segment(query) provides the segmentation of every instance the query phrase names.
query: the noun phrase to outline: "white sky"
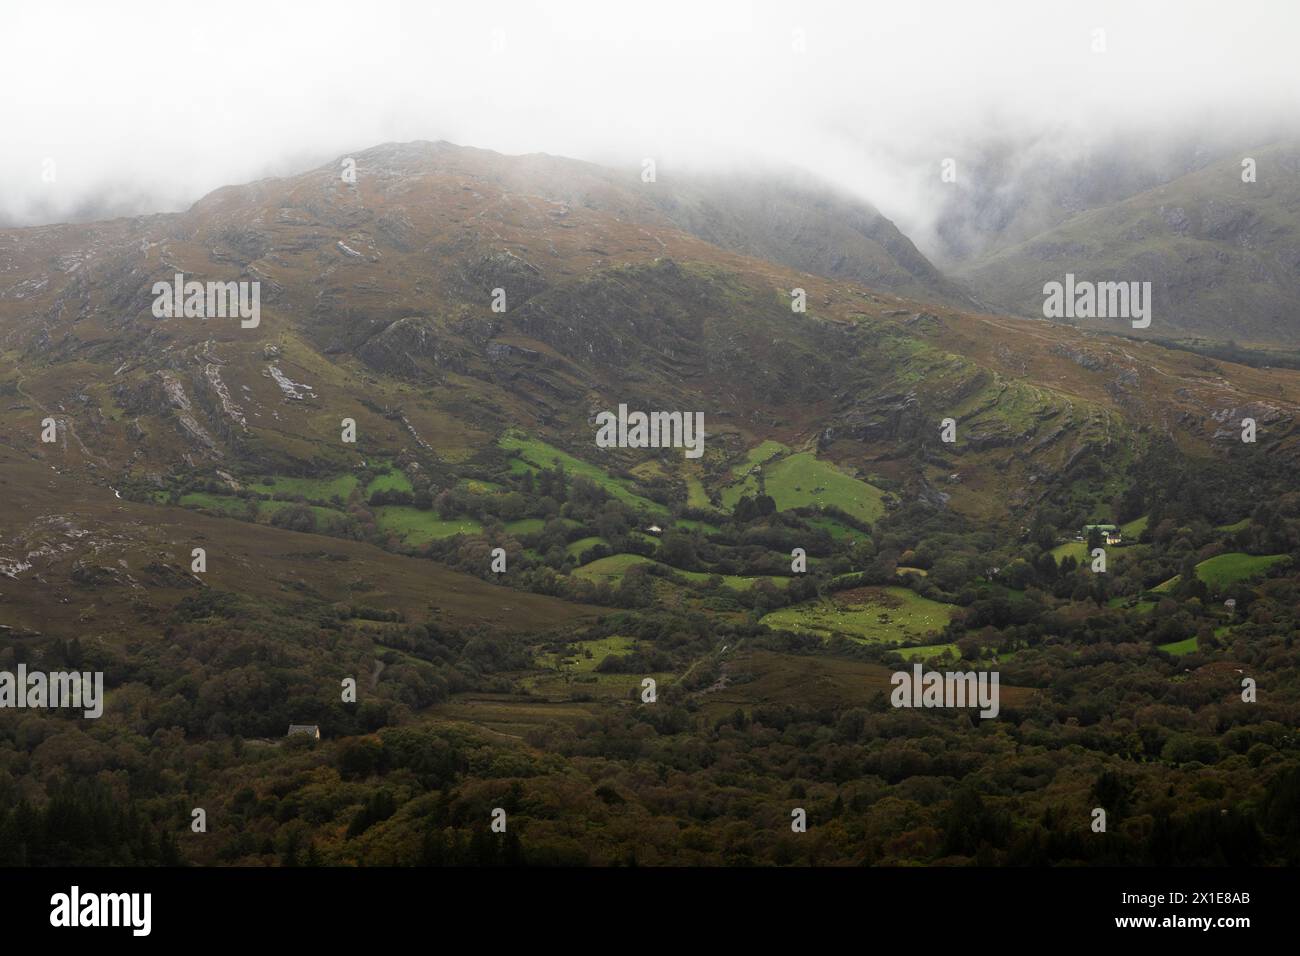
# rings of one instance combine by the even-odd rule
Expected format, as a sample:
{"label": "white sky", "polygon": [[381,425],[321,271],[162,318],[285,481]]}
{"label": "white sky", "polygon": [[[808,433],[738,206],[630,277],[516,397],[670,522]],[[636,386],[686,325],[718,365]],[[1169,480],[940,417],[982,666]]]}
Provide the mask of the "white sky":
{"label": "white sky", "polygon": [[[0,0],[0,224],[40,223],[97,214],[180,210],[217,186],[296,171],[389,140],[442,139],[509,152],[540,151],[632,166],[653,155],[662,178],[673,166],[790,162],[830,176],[907,224],[924,203],[911,168],[961,154],[962,144],[995,128],[1029,136],[1055,130],[1063,149],[1128,130],[1137,144],[1183,122],[1211,132],[1250,117],[1300,116],[1300,3],[1184,0],[937,2],[742,2],[738,0],[547,2],[348,0],[112,1]],[[1096,28],[1105,29],[1106,53],[1091,52]],[[56,162],[54,183],[41,180],[46,158]],[[806,50],[793,48],[801,29]]]}

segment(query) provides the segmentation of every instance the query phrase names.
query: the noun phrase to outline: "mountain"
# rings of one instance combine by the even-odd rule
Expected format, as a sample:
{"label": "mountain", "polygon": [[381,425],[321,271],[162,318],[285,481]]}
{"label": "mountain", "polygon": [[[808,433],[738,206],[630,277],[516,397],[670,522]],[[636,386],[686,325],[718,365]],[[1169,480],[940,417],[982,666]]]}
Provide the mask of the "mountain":
{"label": "mountain", "polygon": [[931,184],[934,209],[932,244],[939,267],[952,272],[1046,232],[1074,216],[1119,202],[1238,154],[1243,132],[1223,129],[1208,139],[1205,130],[1183,131],[1166,130],[1162,135],[1145,137],[1131,130],[1099,137],[1057,130],[1035,134],[983,130],[980,138],[951,148],[960,157],[954,181]]}
{"label": "mountain", "polygon": [[[1131,196],[1082,211],[1032,237],[963,264],[956,272],[987,302],[1022,315],[1043,315],[1044,283],[1062,280],[1067,272],[1091,281],[1151,281],[1154,316],[1144,335],[1168,338],[1196,337],[1253,344],[1294,346],[1300,343],[1300,326],[1295,322],[1294,305],[1300,290],[1300,197],[1297,174],[1300,170],[1300,149],[1293,145],[1271,145],[1243,153],[1256,161],[1256,182],[1242,182],[1242,155],[1224,159]],[[1096,319],[1086,325],[1120,332],[1126,322]]]}
{"label": "mountain", "polygon": [[[1234,833],[1286,834],[1300,700],[1291,685],[1300,509],[1293,482],[1300,445],[1300,370],[1238,364],[1185,349],[971,309],[875,211],[806,183],[655,182],[569,160],[419,143],[376,147],[296,176],[219,189],[182,214],[0,231],[0,666],[101,671],[110,692],[102,720],[39,712],[0,715],[8,761],[0,779],[0,863],[563,864],[1201,862],[1227,852],[1267,863],[1294,859],[1288,846]],[[896,709],[888,701],[895,670],[921,661],[1001,673],[999,717]],[[703,447],[604,447],[599,422],[617,409],[703,416]],[[188,317],[159,305],[178,272],[186,281],[258,284],[257,314]],[[1127,844],[1083,840],[1093,790],[1122,794]],[[1094,524],[1119,525],[1105,571],[1094,571]],[[815,840],[789,842],[792,798],[816,820]],[[1266,691],[1258,706],[1236,703],[1247,667]],[[75,817],[86,840],[70,850],[58,827]],[[505,841],[486,829],[497,807],[512,820]],[[190,807],[207,808],[210,832],[189,830]],[[303,723],[320,727],[321,741],[284,734]]]}
{"label": "mountain", "polygon": [[649,195],[674,226],[720,247],[827,277],[847,279],[866,286],[921,300],[936,300],[967,307],[976,305],[969,292],[936,269],[898,228],[874,208],[794,170],[775,177],[738,173],[691,178]]}
{"label": "mountain", "polygon": [[[175,464],[238,462],[265,469],[343,467],[358,456],[337,441],[337,421],[353,416],[365,441],[425,447],[444,460],[462,460],[508,424],[547,429],[572,441],[592,411],[617,399],[652,407],[701,407],[711,421],[728,423],[718,441],[742,441],[761,431],[833,445],[842,436],[924,442],[928,424],[952,412],[993,431],[988,448],[1059,430],[1064,418],[1097,423],[1127,411],[1130,427],[1186,425],[1186,441],[1212,440],[1218,415],[1259,401],[1293,401],[1290,376],[1194,374],[1186,354],[1110,343],[1046,326],[917,305],[872,288],[801,272],[704,241],[697,233],[770,248],[778,228],[747,231],[743,192],[724,193],[715,219],[697,186],[669,206],[690,231],[667,225],[661,206],[597,167],[543,156],[513,158],[441,144],[379,147],[356,155],[358,182],[344,183],[335,164],[292,178],[218,190],[184,214],[0,232],[6,298],[0,320],[9,392],[23,400],[5,413],[6,438],[25,448],[38,410],[63,412],[73,441],[64,464],[119,481],[157,480]],[[190,279],[261,281],[261,325],[244,330],[237,320],[154,319],[153,283],[170,282],[178,271]],[[789,296],[795,286],[808,289],[809,313],[792,313]],[[1183,386],[1174,394],[1138,386],[1174,377]],[[496,288],[506,291],[506,313],[490,309]],[[818,261],[830,273],[845,263]],[[800,212],[810,222],[826,210]]]}

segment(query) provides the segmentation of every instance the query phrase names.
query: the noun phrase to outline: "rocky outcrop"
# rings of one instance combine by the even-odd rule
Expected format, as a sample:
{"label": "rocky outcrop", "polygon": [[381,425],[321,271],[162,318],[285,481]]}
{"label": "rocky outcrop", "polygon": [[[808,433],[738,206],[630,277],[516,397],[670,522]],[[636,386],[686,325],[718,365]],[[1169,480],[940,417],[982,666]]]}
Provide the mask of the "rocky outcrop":
{"label": "rocky outcrop", "polygon": [[380,333],[369,338],[356,352],[359,358],[377,371],[400,378],[421,381],[441,381],[445,372],[468,373],[472,363],[472,351],[466,344],[437,328],[431,320],[420,316],[410,316],[392,323]]}

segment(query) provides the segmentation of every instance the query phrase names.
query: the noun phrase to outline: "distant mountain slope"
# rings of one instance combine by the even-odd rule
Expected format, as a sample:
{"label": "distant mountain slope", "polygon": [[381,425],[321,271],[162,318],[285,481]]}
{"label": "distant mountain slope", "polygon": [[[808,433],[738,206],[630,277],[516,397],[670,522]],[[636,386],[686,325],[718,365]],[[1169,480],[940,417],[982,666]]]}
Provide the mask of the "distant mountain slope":
{"label": "distant mountain slope", "polygon": [[[960,271],[984,301],[1017,313],[1042,317],[1044,283],[1062,280],[1066,272],[1091,281],[1151,281],[1155,314],[1145,335],[1167,337],[1186,335],[1261,344],[1300,345],[1300,146],[1286,145],[1247,151],[1257,164],[1257,182],[1243,183],[1240,157],[1222,161],[1121,201],[1075,215],[1052,229],[965,266]],[[1118,332],[1131,331],[1123,320],[1095,320],[1086,324]]]}
{"label": "distant mountain slope", "polygon": [[576,160],[540,154],[513,157],[438,143],[410,144],[403,149],[427,149],[447,169],[472,169],[488,174],[512,191],[526,192],[650,226],[671,227],[725,249],[827,277],[849,279],[869,287],[917,298],[971,306],[972,298],[961,285],[944,276],[893,223],[870,204],[846,194],[798,169],[706,175],[659,169],[653,182],[642,182],[639,170],[615,170]]}
{"label": "distant mountain slope", "polygon": [[[685,231],[614,172],[550,157],[509,157],[430,143],[359,152],[355,184],[341,179],[336,165],[214,192],[184,214],[0,232],[0,483],[11,505],[0,519],[0,603],[9,608],[2,625],[64,638],[92,627],[117,635],[167,615],[200,613],[210,600],[186,569],[195,540],[210,551],[209,585],[271,606],[306,596],[345,616],[406,613],[503,634],[519,619],[559,627],[589,616],[591,595],[541,562],[564,547],[528,553],[520,538],[568,531],[543,517],[549,497],[540,468],[549,461],[638,510],[637,523],[674,519],[689,505],[699,521],[729,521],[758,446],[788,448],[787,466],[760,475],[774,505],[823,500],[832,481],[844,514],[910,508],[1012,530],[1053,500],[1102,514],[1127,487],[1129,466],[1156,442],[1205,460],[1249,454],[1238,437],[1243,416],[1259,423],[1258,454],[1277,467],[1300,458],[1300,370],[1251,367],[1039,321],[984,315],[916,300],[729,250]],[[597,448],[593,417],[622,404],[634,410],[702,412],[707,441],[698,461],[671,449]],[[180,273],[199,282],[260,282],[261,321],[248,329],[236,318],[154,317],[153,286]],[[509,588],[468,581],[453,571],[481,572],[498,541],[525,570],[517,582],[567,600],[517,600]],[[745,212],[717,211],[700,199],[673,215],[742,240]],[[390,552],[413,548],[449,566],[437,576]],[[807,312],[792,311],[790,289],[807,289]],[[957,442],[940,441],[940,422],[955,419]],[[511,446],[533,448],[534,464],[508,457]],[[532,485],[506,478],[514,467],[538,476]],[[755,244],[781,233],[756,229]],[[188,522],[195,507],[212,519]]]}
{"label": "distant mountain slope", "polygon": [[685,180],[649,194],[674,225],[720,247],[832,278],[849,279],[869,287],[921,299],[938,299],[959,305],[971,306],[974,300],[960,284],[944,276],[893,223],[871,205],[848,196],[810,177],[794,174],[778,179],[764,178],[753,173]]}
{"label": "distant mountain slope", "polygon": [[[956,270],[1050,230],[1075,215],[1113,204],[1237,154],[1242,136],[1223,131],[1209,143],[1203,130],[1136,143],[1132,133],[1113,135],[1100,141],[1057,131],[1047,134],[988,132],[977,140],[952,147],[958,159],[955,182],[930,182],[931,198],[936,205],[934,223],[929,227],[932,259],[944,271]],[[1250,142],[1269,141],[1269,137],[1252,136]]]}
{"label": "distant mountain slope", "polygon": [[[251,481],[263,474],[332,475],[379,456],[413,455],[445,485],[509,427],[542,436],[582,458],[595,456],[590,416],[626,401],[632,408],[702,410],[716,455],[705,466],[725,470],[727,457],[768,438],[811,449],[852,471],[877,472],[905,493],[971,513],[994,515],[1030,505],[1055,481],[1099,460],[1123,464],[1105,451],[1154,430],[1203,455],[1230,447],[1232,418],[1255,416],[1270,447],[1294,448],[1300,405],[1300,373],[1211,363],[1190,353],[1094,337],[1054,325],[970,314],[728,250],[677,227],[668,212],[699,231],[765,246],[786,227],[746,230],[747,216],[808,223],[824,213],[795,209],[789,199],[749,208],[725,192],[715,208],[703,193],[682,192],[669,212],[619,175],[590,164],[421,143],[383,146],[357,154],[357,182],[344,181],[334,163],[296,176],[217,190],[184,214],[0,233],[0,442],[84,479],[122,489],[169,488],[169,475],[209,474],[216,484]],[[154,318],[152,287],[179,272],[198,280],[261,282],[261,323],[246,330],[236,319]],[[962,424],[959,444],[939,444],[937,423],[950,415]],[[47,416],[61,422],[59,444],[43,445],[35,437]],[[791,311],[790,289],[807,288],[808,313]],[[342,419],[356,420],[358,445],[339,442]],[[506,311],[492,310],[495,288],[505,290]],[[866,221],[851,216],[841,227],[852,232]]]}

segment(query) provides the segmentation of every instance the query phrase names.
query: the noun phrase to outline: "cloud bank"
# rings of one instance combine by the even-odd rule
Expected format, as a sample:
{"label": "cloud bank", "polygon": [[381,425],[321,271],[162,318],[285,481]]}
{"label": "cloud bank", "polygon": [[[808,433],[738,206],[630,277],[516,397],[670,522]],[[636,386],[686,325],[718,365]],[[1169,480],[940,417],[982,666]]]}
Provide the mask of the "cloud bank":
{"label": "cloud bank", "polygon": [[953,157],[959,169],[979,170],[996,154],[1001,173],[1048,158],[1062,165],[1104,149],[1142,162],[1162,156],[1161,143],[1244,150],[1266,138],[1293,135],[1289,117],[1300,116],[1300,60],[1294,54],[1300,9],[1295,3],[1121,2],[1046,4],[1040,2],[863,4],[802,2],[511,3],[355,2],[57,2],[46,1],[6,12],[7,51],[0,65],[4,118],[0,159],[0,225],[24,225],[180,210],[221,185],[302,170],[381,142],[435,138],[512,153],[544,152],[639,168],[642,157],[655,157],[660,176],[679,170],[793,165],[812,170],[873,203],[931,250],[946,199],[939,186],[939,163]]}

